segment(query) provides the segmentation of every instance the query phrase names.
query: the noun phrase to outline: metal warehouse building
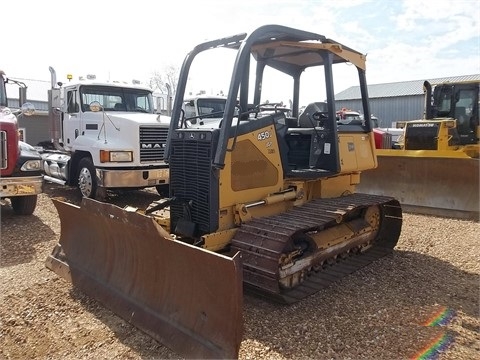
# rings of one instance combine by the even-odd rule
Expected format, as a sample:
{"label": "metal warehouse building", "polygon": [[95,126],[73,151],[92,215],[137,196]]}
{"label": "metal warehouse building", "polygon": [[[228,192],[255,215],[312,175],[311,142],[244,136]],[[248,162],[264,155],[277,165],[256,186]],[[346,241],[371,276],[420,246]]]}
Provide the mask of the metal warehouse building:
{"label": "metal warehouse building", "polygon": [[[396,121],[422,119],[424,111],[424,95],[423,86],[424,80],[415,80],[410,81],[368,85],[368,90],[370,101],[370,112],[378,118],[380,127],[392,127]],[[335,95],[337,109],[346,108],[354,110],[362,109],[361,103],[360,90],[359,86],[353,86]],[[445,82],[451,82],[480,80],[480,74],[431,79],[426,79],[433,85]]]}

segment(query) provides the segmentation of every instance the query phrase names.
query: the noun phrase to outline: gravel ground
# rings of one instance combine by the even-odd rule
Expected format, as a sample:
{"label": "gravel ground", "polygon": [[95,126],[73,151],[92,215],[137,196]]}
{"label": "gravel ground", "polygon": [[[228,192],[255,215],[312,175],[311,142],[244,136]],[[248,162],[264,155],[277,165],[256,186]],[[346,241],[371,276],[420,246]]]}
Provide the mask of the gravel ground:
{"label": "gravel ground", "polygon": [[[245,332],[239,355],[239,359],[414,359],[424,355],[423,359],[479,359],[480,349],[479,283],[480,265],[479,223],[474,222],[408,214],[404,214],[402,234],[394,253],[343,279],[330,287],[292,306],[277,305],[246,294],[244,304]],[[59,238],[60,228],[58,215],[49,197],[61,195],[76,203],[80,200],[76,191],[48,184],[45,194],[40,195],[37,209],[31,217],[16,217],[7,202],[1,208],[0,285],[0,359],[174,359],[178,356],[78,291],[43,265]],[[154,192],[135,191],[108,198],[113,203],[143,206],[158,198]]]}

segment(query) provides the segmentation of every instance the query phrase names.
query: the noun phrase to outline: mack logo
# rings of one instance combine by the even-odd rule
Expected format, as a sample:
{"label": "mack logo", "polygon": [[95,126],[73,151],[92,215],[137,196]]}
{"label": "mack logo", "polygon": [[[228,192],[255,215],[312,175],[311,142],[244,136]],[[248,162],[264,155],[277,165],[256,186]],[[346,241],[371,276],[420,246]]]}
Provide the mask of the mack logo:
{"label": "mack logo", "polygon": [[145,144],[141,144],[141,148],[144,149],[157,149],[164,148],[166,147],[166,143],[151,143]]}

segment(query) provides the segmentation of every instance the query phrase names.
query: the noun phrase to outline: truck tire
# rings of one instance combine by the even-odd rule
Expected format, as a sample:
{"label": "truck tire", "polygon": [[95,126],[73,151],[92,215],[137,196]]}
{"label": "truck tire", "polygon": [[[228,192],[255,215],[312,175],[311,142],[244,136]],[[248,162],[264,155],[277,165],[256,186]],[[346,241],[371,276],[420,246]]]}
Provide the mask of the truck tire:
{"label": "truck tire", "polygon": [[17,215],[31,215],[34,211],[36,207],[37,201],[37,195],[28,195],[26,196],[18,196],[10,198],[11,205],[14,211]]}
{"label": "truck tire", "polygon": [[155,186],[157,191],[160,196],[164,197],[168,197],[169,195],[169,184],[162,184],[164,185],[159,185]]}
{"label": "truck tire", "polygon": [[79,163],[78,182],[78,186],[83,197],[92,198],[90,199],[95,199],[98,187],[95,168],[91,159],[87,157],[81,159]]}

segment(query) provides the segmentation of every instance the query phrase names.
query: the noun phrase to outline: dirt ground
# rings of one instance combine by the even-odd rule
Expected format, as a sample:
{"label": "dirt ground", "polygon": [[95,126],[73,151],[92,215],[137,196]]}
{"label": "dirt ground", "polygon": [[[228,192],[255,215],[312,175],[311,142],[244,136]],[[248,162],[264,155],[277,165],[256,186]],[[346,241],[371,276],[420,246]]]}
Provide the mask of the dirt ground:
{"label": "dirt ground", "polygon": [[[479,222],[474,222],[408,214],[404,214],[402,233],[394,253],[346,277],[329,288],[290,306],[276,305],[248,294],[244,294],[244,334],[239,359],[458,359],[467,360],[478,358],[480,353],[480,318],[479,314],[480,262]],[[63,196],[75,203],[80,200],[76,190],[47,183],[45,194],[40,195],[37,209],[31,217],[15,216],[7,201],[1,208],[0,276],[0,359],[173,359],[179,356],[115,315],[46,268],[44,264],[59,238],[61,224],[50,197]],[[152,191],[134,191],[120,194],[112,194],[107,200],[121,206],[128,204],[142,208],[160,197]]]}

